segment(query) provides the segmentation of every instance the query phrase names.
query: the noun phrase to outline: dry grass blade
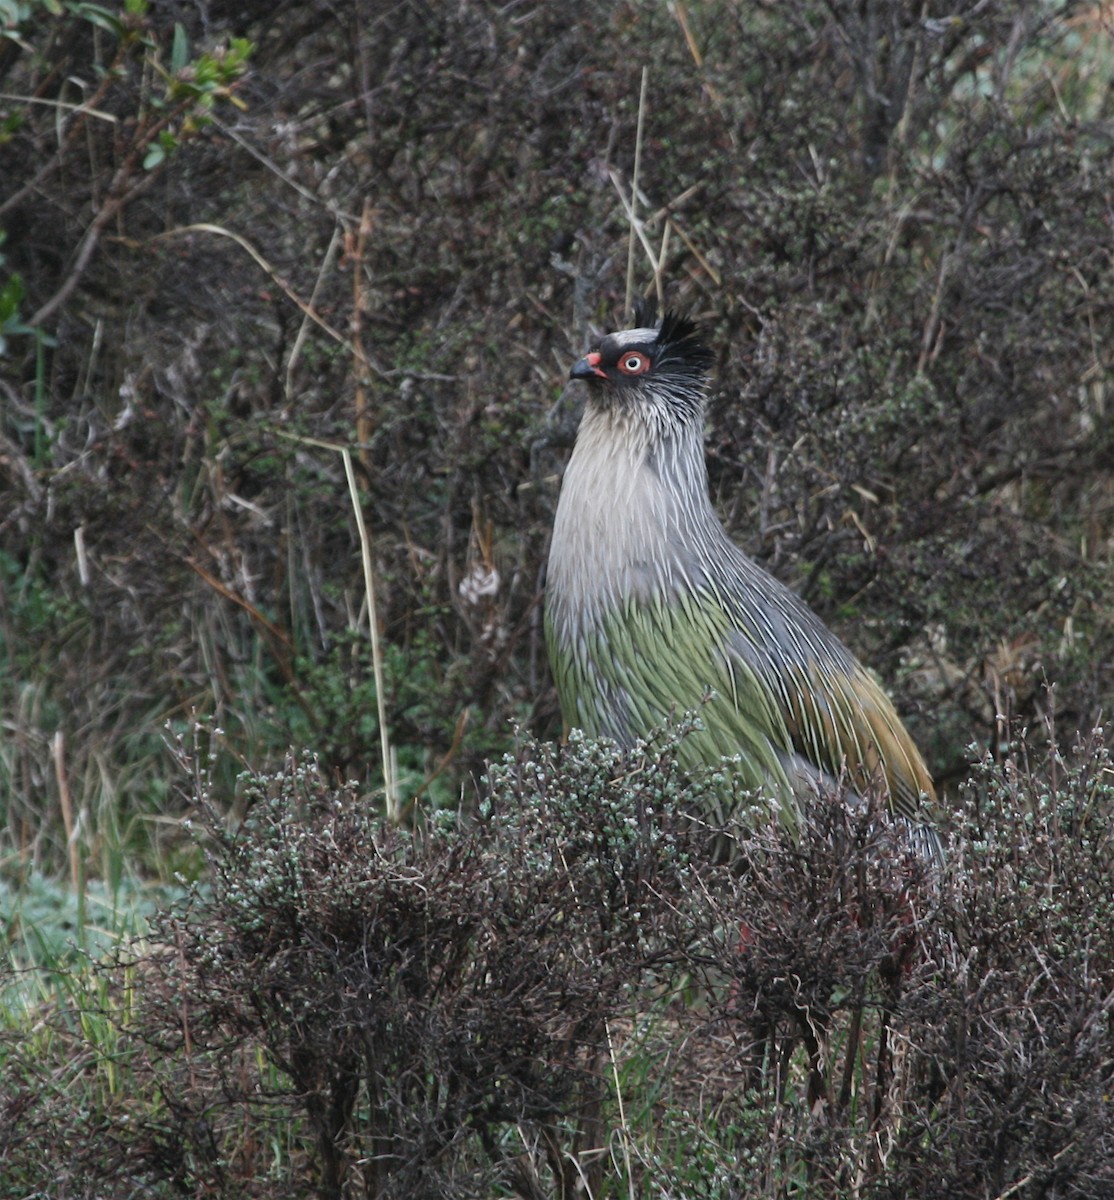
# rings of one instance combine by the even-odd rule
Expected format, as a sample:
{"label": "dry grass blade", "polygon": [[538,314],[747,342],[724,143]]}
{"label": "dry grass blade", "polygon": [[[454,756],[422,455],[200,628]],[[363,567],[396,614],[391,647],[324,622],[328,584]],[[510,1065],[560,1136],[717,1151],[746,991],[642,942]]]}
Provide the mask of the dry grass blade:
{"label": "dry grass blade", "polygon": [[632,176],[630,202],[626,207],[630,228],[629,232],[625,300],[625,312],[629,313],[632,309],[635,249],[636,236],[645,243],[638,224],[636,211],[641,162],[644,123],[649,73],[648,68],[644,67],[641,74],[641,79],[635,143],[635,155]]}
{"label": "dry grass blade", "polygon": [[280,289],[304,314],[335,341],[351,353],[355,352],[351,342],[331,325],[308,303],[303,300],[260,251],[255,248],[247,239],[222,226],[206,222],[175,227],[157,235],[151,240],[157,240],[195,232],[208,233],[229,239],[246,251]]}
{"label": "dry grass blade", "polygon": [[341,449],[350,496],[360,538],[361,555],[368,608],[368,620],[371,641],[378,713],[386,809],[388,819],[397,823],[400,812],[393,753],[386,718],[385,686],[381,646],[380,646],[375,584],[370,541],[359,498],[351,454],[346,446]]}
{"label": "dry grass blade", "polygon": [[57,730],[51,744],[51,750],[67,842],[69,861],[71,885],[76,895],[81,892],[81,868],[76,825],[74,820],[72,800],[65,763],[65,743],[63,730]]}
{"label": "dry grass blade", "polygon": [[385,679],[376,598],[375,579],[370,540],[360,501],[351,452],[348,447],[318,439],[303,437],[280,431],[281,436],[302,444],[315,446],[341,454],[359,538],[371,644],[384,783],[386,812],[389,820],[397,823],[401,810],[396,779],[395,762],[386,716]]}

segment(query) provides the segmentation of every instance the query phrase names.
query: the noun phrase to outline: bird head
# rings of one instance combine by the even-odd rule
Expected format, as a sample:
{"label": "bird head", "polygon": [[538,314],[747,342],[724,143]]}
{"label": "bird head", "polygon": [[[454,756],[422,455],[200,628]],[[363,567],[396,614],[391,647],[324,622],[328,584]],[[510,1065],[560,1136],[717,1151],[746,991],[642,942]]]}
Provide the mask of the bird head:
{"label": "bird head", "polygon": [[571,369],[569,378],[588,382],[591,400],[605,407],[615,407],[663,427],[674,422],[699,420],[702,414],[703,397],[713,356],[694,321],[668,310],[659,322],[655,321],[652,306],[640,305],[634,310],[638,327],[605,335]]}

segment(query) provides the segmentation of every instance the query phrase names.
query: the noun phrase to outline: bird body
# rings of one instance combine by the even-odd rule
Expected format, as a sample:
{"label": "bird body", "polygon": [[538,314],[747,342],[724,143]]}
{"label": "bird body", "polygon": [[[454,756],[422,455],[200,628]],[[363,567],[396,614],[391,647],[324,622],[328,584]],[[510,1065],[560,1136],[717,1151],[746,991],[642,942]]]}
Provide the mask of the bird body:
{"label": "bird body", "polygon": [[679,743],[680,760],[691,769],[718,767],[729,757],[731,774],[744,790],[763,790],[794,821],[800,796],[843,778],[860,793],[882,786],[896,811],[909,817],[933,789],[925,764],[882,688],[796,595],[743,554],[726,534],[710,502],[703,446],[703,402],[711,356],[691,322],[668,313],[660,324],[608,335],[572,369],[572,377],[587,380],[590,395],[565,475],[554,525],[547,576],[546,633],[552,668],[566,724],[627,745],[691,711],[700,724]]}

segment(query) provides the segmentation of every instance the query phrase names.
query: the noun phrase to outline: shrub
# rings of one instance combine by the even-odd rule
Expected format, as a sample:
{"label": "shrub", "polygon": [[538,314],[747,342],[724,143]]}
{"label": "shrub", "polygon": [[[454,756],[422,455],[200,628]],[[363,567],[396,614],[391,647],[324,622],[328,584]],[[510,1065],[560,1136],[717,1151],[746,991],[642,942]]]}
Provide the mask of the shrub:
{"label": "shrub", "polygon": [[[487,1196],[496,1191],[532,1198],[612,1195],[870,1197],[1096,1196],[1111,1189],[1114,927],[1110,919],[1112,766],[1097,736],[1043,774],[1018,750],[1004,771],[987,761],[964,791],[943,867],[920,859],[887,814],[820,796],[795,836],[777,823],[748,820],[714,831],[689,815],[700,794],[677,770],[673,735],[622,753],[609,742],[527,743],[493,769],[471,824],[445,815],[426,829],[387,828],[352,787],[331,785],[313,761],[292,758],[280,772],[243,779],[244,821],[231,829],[221,815],[230,797],[201,780],[198,835],[209,856],[212,883],[155,919],[150,937],[91,974],[76,972],[28,1041],[17,1022],[0,1043],[0,1074],[8,1117],[0,1153],[15,1187],[69,1195],[150,1195]],[[34,1082],[53,1061],[65,1085],[39,1090]],[[729,863],[713,853],[727,835],[735,842]]]}

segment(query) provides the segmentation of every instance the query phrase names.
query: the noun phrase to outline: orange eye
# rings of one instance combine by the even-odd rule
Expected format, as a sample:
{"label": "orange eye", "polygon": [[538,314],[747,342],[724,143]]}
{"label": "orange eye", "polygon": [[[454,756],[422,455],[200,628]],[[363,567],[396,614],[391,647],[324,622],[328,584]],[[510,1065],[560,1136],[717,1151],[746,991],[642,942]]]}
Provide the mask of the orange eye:
{"label": "orange eye", "polygon": [[644,373],[650,368],[650,359],[645,355],[634,351],[621,356],[618,362],[618,369],[623,373],[629,375],[639,375]]}

